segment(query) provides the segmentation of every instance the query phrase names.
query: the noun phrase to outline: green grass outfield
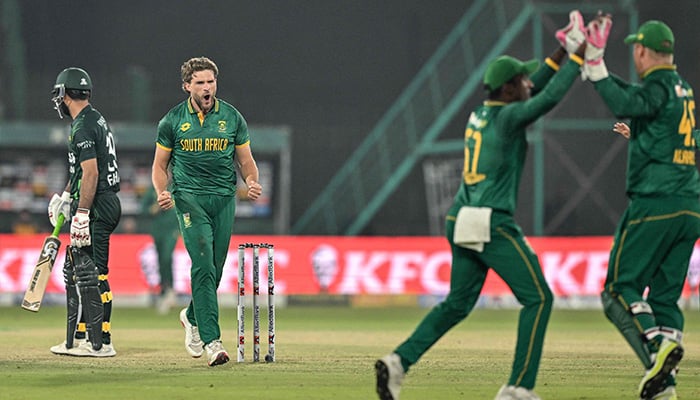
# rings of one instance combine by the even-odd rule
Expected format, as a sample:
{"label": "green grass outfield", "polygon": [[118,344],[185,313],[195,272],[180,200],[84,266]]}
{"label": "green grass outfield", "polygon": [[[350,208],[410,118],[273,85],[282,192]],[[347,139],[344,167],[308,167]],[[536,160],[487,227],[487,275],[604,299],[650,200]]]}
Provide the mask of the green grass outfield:
{"label": "green grass outfield", "polygon": [[[375,360],[391,350],[409,334],[427,310],[407,307],[368,308],[291,306],[277,310],[277,362],[273,364],[231,363],[215,368],[207,367],[204,359],[191,359],[183,348],[183,333],[175,310],[166,316],[160,316],[150,309],[116,308],[113,317],[113,335],[117,356],[109,359],[78,358],[52,355],[48,349],[62,340],[64,333],[64,308],[47,306],[38,313],[30,313],[17,307],[0,309],[0,399],[184,399],[375,399],[373,365]],[[599,311],[567,311],[558,309],[553,311],[536,390],[546,400],[636,399],[636,387],[642,375],[641,366],[619,334]],[[404,382],[401,399],[491,399],[508,377],[514,345],[517,311],[479,309],[451,331],[414,366]],[[685,357],[681,365],[678,390],[680,399],[700,399],[700,311],[687,311],[686,316]],[[235,308],[225,308],[221,314],[224,344],[235,359]],[[266,326],[264,322],[262,340],[266,341]],[[266,344],[261,344],[261,353],[266,352]],[[253,352],[248,344],[247,357]]]}

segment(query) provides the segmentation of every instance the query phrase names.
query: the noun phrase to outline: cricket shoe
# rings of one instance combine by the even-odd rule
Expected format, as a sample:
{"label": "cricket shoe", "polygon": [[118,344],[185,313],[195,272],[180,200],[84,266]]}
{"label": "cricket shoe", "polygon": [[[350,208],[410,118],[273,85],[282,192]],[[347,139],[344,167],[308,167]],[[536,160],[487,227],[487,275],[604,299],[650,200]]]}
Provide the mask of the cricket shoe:
{"label": "cricket shoe", "polygon": [[677,394],[675,388],[675,386],[667,386],[664,390],[655,395],[652,399],[653,400],[678,400]]}
{"label": "cricket shoe", "polygon": [[523,387],[519,387],[511,385],[503,385],[500,389],[495,398],[495,400],[541,400],[541,398],[531,390],[527,389]]}
{"label": "cricket shoe", "polygon": [[205,346],[207,354],[209,366],[215,366],[224,364],[230,360],[229,355],[223,347],[221,340],[214,340]]}
{"label": "cricket shoe", "polygon": [[70,350],[72,350],[78,347],[83,343],[87,342],[87,339],[74,339],[73,347],[69,349],[69,348],[66,347],[66,340],[61,343],[57,345],[51,347],[50,350],[53,353],[59,355],[70,355]]}
{"label": "cricket shoe", "polygon": [[684,349],[679,343],[666,338],[664,338],[657,353],[653,357],[653,363],[651,368],[647,371],[639,385],[639,395],[642,400],[653,400],[654,396],[661,393],[664,389],[665,382],[671,373],[676,369],[684,354]]}
{"label": "cricket shoe", "polygon": [[113,357],[117,354],[112,344],[103,344],[99,350],[95,350],[92,345],[89,341],[85,341],[77,347],[72,348],[68,350],[68,355],[80,357]]}
{"label": "cricket shoe", "polygon": [[375,362],[376,382],[376,391],[380,400],[398,400],[402,382],[405,376],[405,372],[401,363],[401,359],[399,355],[395,353],[388,354]]}
{"label": "cricket shoe", "polygon": [[181,324],[185,330],[185,347],[188,353],[194,358],[198,358],[202,356],[204,349],[203,350],[204,344],[201,339],[198,331],[198,327],[192,325],[189,321],[186,314],[187,312],[187,308],[184,308],[180,313],[179,317]]}

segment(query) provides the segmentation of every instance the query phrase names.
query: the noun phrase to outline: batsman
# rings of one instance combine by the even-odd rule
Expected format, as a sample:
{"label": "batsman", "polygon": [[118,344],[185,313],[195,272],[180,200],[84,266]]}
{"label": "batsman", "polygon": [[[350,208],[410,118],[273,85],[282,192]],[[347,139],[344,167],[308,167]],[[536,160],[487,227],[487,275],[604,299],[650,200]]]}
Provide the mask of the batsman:
{"label": "batsman", "polygon": [[109,240],[121,217],[121,203],[117,196],[120,182],[114,138],[105,118],[89,103],[93,87],[91,77],[81,68],[71,67],[65,69],[58,74],[52,93],[52,101],[61,119],[66,115],[72,119],[68,141],[69,178],[62,195],[54,194],[48,206],[48,216],[54,227],[60,214],[70,219],[70,245],[66,252],[63,271],[66,290],[67,328],[65,341],[51,348],[51,352],[62,355],[93,357],[110,357],[116,355],[111,339],[111,327],[112,295],[108,280]]}

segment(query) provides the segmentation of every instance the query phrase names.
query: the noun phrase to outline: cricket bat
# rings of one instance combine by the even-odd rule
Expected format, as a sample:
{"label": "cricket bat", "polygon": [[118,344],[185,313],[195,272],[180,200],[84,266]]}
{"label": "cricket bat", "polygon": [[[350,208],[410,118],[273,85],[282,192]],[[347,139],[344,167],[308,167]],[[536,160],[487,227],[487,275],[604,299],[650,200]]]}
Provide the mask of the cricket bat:
{"label": "cricket bat", "polygon": [[37,262],[32,273],[30,281],[22,301],[21,307],[29,311],[38,312],[55,262],[61,243],[58,237],[61,228],[65,218],[64,214],[59,214],[56,225],[51,235],[45,239]]}

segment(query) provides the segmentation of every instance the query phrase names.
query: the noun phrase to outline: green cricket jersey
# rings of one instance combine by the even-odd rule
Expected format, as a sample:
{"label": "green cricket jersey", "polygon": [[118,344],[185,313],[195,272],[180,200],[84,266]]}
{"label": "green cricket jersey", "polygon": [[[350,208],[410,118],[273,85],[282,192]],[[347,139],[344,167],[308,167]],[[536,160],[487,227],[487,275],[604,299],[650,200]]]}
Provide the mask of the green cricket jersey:
{"label": "green cricket jersey", "polygon": [[75,199],[79,198],[79,192],[83,173],[81,163],[86,160],[96,158],[99,174],[96,195],[105,192],[118,192],[120,179],[118,169],[115,142],[111,131],[104,117],[95,109],[91,105],[87,105],[71,123],[71,132],[69,138],[69,180],[71,197]]}
{"label": "green cricket jersey", "polygon": [[455,199],[456,204],[480,207],[488,207],[513,215],[517,202],[518,188],[527,152],[526,127],[540,117],[549,111],[560,101],[579,74],[580,66],[576,61],[570,60],[556,73],[546,64],[533,74],[533,96],[528,100],[509,103],[494,101],[486,101],[472,112],[467,123],[465,135],[463,180]]}
{"label": "green cricket jersey", "polygon": [[157,146],[170,151],[173,176],[173,192],[181,191],[197,194],[235,195],[236,186],[236,170],[233,162],[236,146],[249,145],[250,139],[246,122],[241,114],[231,105],[222,100],[216,99],[214,106],[201,122],[198,114],[192,106],[188,98],[170,110],[160,121],[158,125]]}
{"label": "green cricket jersey", "polygon": [[630,84],[613,75],[595,83],[595,87],[612,112],[619,118],[631,118],[626,187],[629,196],[669,195],[695,197],[700,196],[700,179],[695,162],[695,152],[696,144],[693,135],[695,124],[695,106],[693,90],[687,82],[676,72],[676,67],[672,65],[663,65],[651,69],[644,74],[641,84]]}

